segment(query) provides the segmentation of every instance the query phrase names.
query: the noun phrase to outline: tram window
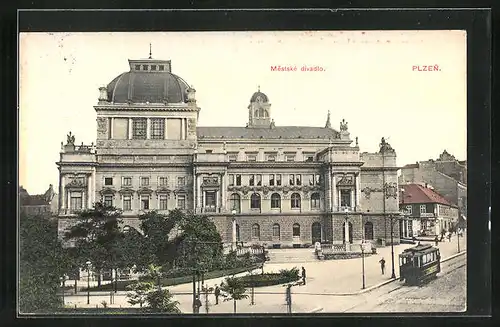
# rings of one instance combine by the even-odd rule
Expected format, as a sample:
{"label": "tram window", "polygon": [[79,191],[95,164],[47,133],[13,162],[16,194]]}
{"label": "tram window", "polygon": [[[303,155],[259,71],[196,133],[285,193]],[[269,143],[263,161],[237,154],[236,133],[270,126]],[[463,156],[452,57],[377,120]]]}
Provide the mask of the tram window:
{"label": "tram window", "polygon": [[425,255],[422,257],[423,261],[422,259],[422,264],[426,264],[427,262],[427,256]]}

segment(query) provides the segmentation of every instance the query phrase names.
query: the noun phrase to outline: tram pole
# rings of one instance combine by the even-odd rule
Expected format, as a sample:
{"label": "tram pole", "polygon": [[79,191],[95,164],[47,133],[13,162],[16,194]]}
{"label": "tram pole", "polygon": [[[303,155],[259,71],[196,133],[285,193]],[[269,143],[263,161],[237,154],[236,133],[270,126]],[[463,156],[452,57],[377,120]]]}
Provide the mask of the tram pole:
{"label": "tram pole", "polygon": [[457,222],[456,232],[455,230],[457,237],[457,241],[458,253],[460,253],[460,244],[459,240],[460,236],[458,229],[458,224]]}
{"label": "tram pole", "polygon": [[391,227],[391,246],[392,270],[391,278],[394,279],[396,278],[395,274],[394,257],[394,253],[393,236],[393,216],[391,213],[390,217]]}

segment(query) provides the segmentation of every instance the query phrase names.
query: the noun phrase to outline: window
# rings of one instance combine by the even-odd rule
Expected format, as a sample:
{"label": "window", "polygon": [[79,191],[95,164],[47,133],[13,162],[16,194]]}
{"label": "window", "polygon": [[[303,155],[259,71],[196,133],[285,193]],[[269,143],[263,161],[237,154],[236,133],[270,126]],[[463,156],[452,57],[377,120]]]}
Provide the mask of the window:
{"label": "window", "polygon": [[292,186],[296,183],[295,182],[294,174],[290,174],[289,177],[289,185]]}
{"label": "window", "polygon": [[373,223],[371,222],[366,222],[364,226],[364,236],[366,240],[373,240],[374,237],[373,232]]}
{"label": "window", "polygon": [[204,151],[207,152],[205,153],[209,154],[213,153],[213,150],[208,149]]}
{"label": "window", "polygon": [[420,205],[420,213],[426,213],[426,205]]}
{"label": "window", "polygon": [[300,237],[300,225],[296,223],[293,226],[293,237]]}
{"label": "window", "polygon": [[131,186],[132,184],[132,178],[130,177],[124,177],[123,180],[123,186]]}
{"label": "window", "polygon": [[350,207],[351,205],[351,194],[350,190],[345,189],[341,189],[343,190],[340,190],[341,204],[342,207]]}
{"label": "window", "polygon": [[230,195],[230,210],[235,210],[238,214],[240,211],[240,198],[239,194],[235,193],[234,193]]}
{"label": "window", "polygon": [[279,194],[277,193],[273,193],[271,197],[271,209],[279,209],[281,206],[281,198]]}
{"label": "window", "polygon": [[273,227],[273,238],[277,238],[279,241],[280,237],[280,225],[278,224],[274,224]]}
{"label": "window", "polygon": [[318,193],[313,193],[311,196],[311,209],[320,209],[320,194]]}
{"label": "window", "polygon": [[315,185],[320,185],[321,183],[321,175],[317,174],[314,176],[316,176]]}
{"label": "window", "polygon": [[236,241],[240,242],[238,241],[240,241],[240,229],[238,224],[236,224]]}
{"label": "window", "polygon": [[123,198],[123,210],[126,211],[131,211],[131,196],[129,195],[124,195]]}
{"label": "window", "polygon": [[253,175],[249,175],[249,186],[254,186],[255,178],[255,176]]}
{"label": "window", "polygon": [[148,70],[148,66],[146,65],[141,66],[144,68],[142,69],[147,71]]}
{"label": "window", "polygon": [[261,207],[261,198],[259,194],[255,193],[251,195],[251,209],[260,209]]}
{"label": "window", "polygon": [[216,207],[216,192],[214,191],[206,191],[205,194],[205,207],[214,208]]}
{"label": "window", "polygon": [[146,139],[147,131],[147,119],[145,118],[133,118],[132,123],[132,130],[133,134],[132,137],[134,139]]}
{"label": "window", "polygon": [[112,207],[113,205],[113,196],[111,195],[108,195],[104,196],[104,205],[107,207]]}
{"label": "window", "polygon": [[295,161],[295,155],[293,154],[289,154],[285,155],[285,158],[287,162],[290,162]]}
{"label": "window", "polygon": [[262,184],[262,175],[258,174],[257,176],[256,174],[256,184],[257,186],[261,186]]}
{"label": "window", "polygon": [[277,174],[276,177],[276,186],[281,186],[281,174]]}
{"label": "window", "polygon": [[314,160],[314,155],[309,155],[308,153],[305,157],[305,161],[308,162],[313,162]]}
{"label": "window", "polygon": [[159,198],[159,209],[162,210],[167,210],[167,195],[165,194],[161,194]]}
{"label": "window", "polygon": [[268,154],[267,157],[267,161],[272,162],[276,161],[276,155],[274,154]]}
{"label": "window", "polygon": [[113,178],[105,178],[105,185],[109,186],[113,185]]}
{"label": "window", "polygon": [[186,199],[185,195],[178,195],[177,198],[177,208],[184,210],[186,207]]}
{"label": "window", "polygon": [[270,174],[269,177],[269,186],[274,186],[275,184],[274,174]]}
{"label": "window", "polygon": [[185,186],[186,182],[186,179],[183,175],[182,177],[178,177],[177,180],[177,185],[178,187],[182,187]]}
{"label": "window", "polygon": [[151,69],[152,71],[156,71],[157,66],[155,65],[151,65]]}
{"label": "window", "polygon": [[293,209],[297,209],[301,207],[301,199],[299,194],[297,193],[293,193],[291,196],[291,208]]}
{"label": "window", "polygon": [[411,215],[412,213],[412,205],[406,205],[406,212]]}
{"label": "window", "polygon": [[296,185],[300,186],[301,184],[301,176],[302,175],[298,174],[296,176]]}
{"label": "window", "polygon": [[135,70],[140,70],[140,65],[135,65]]}
{"label": "window", "polygon": [[163,118],[153,118],[155,119],[151,119],[151,139],[165,139],[165,119]]}
{"label": "window", "polygon": [[229,174],[229,177],[228,186],[234,186],[235,178],[236,177],[232,174]]}
{"label": "window", "polygon": [[312,186],[314,185],[315,178],[314,174],[310,174],[312,175],[307,175],[309,185]]}
{"label": "window", "polygon": [[141,210],[149,210],[149,196],[143,196],[145,195],[141,196]]}
{"label": "window", "polygon": [[159,71],[164,71],[164,66],[163,65],[159,65]]}
{"label": "window", "polygon": [[166,177],[159,177],[159,185],[162,186],[167,186],[168,184],[168,178]]}
{"label": "window", "polygon": [[247,157],[247,161],[251,162],[255,162],[257,158],[257,155],[253,154],[248,154]]}
{"label": "window", "polygon": [[149,177],[141,177],[140,183],[141,181],[141,186],[149,186]]}
{"label": "window", "polygon": [[241,176],[242,175],[238,174],[236,176],[236,186],[241,186]]}
{"label": "window", "polygon": [[260,226],[258,224],[254,224],[253,226],[252,224],[252,234],[251,234],[253,239],[260,239]]}
{"label": "window", "polygon": [[234,162],[237,161],[237,155],[233,154],[231,154],[228,159],[230,162]]}
{"label": "window", "polygon": [[82,209],[82,193],[80,192],[71,192],[70,199],[70,207],[72,211],[77,211]]}

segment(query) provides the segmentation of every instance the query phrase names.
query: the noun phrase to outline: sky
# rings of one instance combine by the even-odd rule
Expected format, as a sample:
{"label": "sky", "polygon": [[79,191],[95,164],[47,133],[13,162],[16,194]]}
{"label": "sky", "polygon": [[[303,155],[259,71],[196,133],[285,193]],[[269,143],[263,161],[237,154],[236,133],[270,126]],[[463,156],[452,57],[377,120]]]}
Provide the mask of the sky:
{"label": "sky", "polygon": [[[466,31],[314,31],[280,32],[67,33],[20,33],[19,44],[19,182],[31,194],[43,193],[51,183],[57,191],[58,181],[57,163],[61,146],[70,130],[75,136],[76,144],[96,142],[96,114],[93,106],[97,104],[99,93],[98,88],[106,85],[119,74],[129,70],[128,59],[143,59],[148,57],[151,43],[153,59],[172,60],[172,72],[181,77],[196,89],[197,104],[201,107],[199,126],[245,126],[248,119],[247,107],[251,96],[259,87],[269,97],[272,117],[277,125],[324,126],[329,110],[333,128],[338,130],[341,119],[347,120],[352,139],[358,136],[361,152],[377,152],[381,137],[385,138],[397,152],[397,165],[437,158],[445,149],[459,160],[466,160]],[[280,72],[271,70],[272,66],[296,67],[297,71]],[[304,65],[310,67],[321,67],[323,71],[300,71]],[[436,65],[439,71],[424,71],[423,67]]]}

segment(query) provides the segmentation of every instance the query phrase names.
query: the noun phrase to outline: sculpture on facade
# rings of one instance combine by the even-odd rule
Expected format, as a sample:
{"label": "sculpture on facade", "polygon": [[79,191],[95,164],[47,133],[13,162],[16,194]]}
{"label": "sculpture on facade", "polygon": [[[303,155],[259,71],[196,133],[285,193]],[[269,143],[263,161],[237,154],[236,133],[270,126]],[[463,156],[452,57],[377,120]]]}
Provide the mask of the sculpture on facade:
{"label": "sculpture on facade", "polygon": [[76,144],[75,143],[75,136],[73,135],[72,134],[71,130],[67,136],[67,144],[72,145]]}
{"label": "sculpture on facade", "polygon": [[348,123],[343,119],[341,123],[340,124],[340,131],[345,132],[349,131],[348,130]]}
{"label": "sculpture on facade", "polygon": [[380,146],[380,153],[390,152],[394,152],[394,150],[389,143],[387,143],[384,137],[382,137],[381,142],[379,146]]}

